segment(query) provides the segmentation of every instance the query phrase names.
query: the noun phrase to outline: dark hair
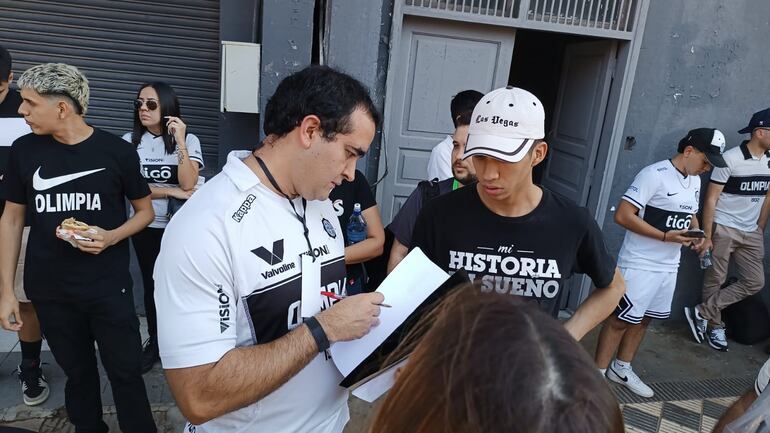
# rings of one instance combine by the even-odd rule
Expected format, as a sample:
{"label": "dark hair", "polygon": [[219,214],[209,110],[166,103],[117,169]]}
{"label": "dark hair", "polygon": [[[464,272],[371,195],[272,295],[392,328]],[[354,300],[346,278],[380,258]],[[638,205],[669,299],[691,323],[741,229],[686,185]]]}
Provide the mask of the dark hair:
{"label": "dark hair", "polygon": [[494,432],[527,433],[619,433],[625,430],[617,401],[591,359],[560,323],[539,310],[534,303],[515,296],[504,296],[494,293],[482,293],[479,286],[468,284],[454,290],[433,310],[423,317],[388,360],[392,361],[409,354],[408,360],[371,424],[369,433],[471,433]]}
{"label": "dark hair", "polygon": [[[165,116],[170,116],[181,117],[180,107],[177,95],[171,86],[163,82],[152,82],[142,84],[137,92],[137,99],[143,89],[149,87],[153,88],[158,95],[158,101],[161,121],[160,125],[166,153],[171,155],[174,151],[176,146],[173,136],[169,134],[164,119]],[[133,145],[138,146],[143,135],[148,129],[141,123],[138,109],[134,109],[134,119],[131,140]]]}
{"label": "dark hair", "polygon": [[470,111],[466,111],[459,114],[454,118],[454,122],[455,128],[457,128],[461,126],[466,126],[470,125],[472,116],[472,110]]}
{"label": "dark hair", "polygon": [[[453,122],[455,127],[459,126],[457,120],[458,116],[469,110],[471,113],[484,94],[474,90],[464,90],[455,95],[452,99],[450,105],[450,110]],[[465,124],[471,123],[469,122]]]}
{"label": "dark hair", "polygon": [[299,126],[303,119],[309,115],[316,115],[320,119],[322,135],[326,140],[332,140],[336,134],[347,134],[351,132],[350,115],[359,108],[368,113],[375,125],[379,125],[380,116],[369,95],[367,90],[360,82],[348,75],[328,67],[315,65],[303,69],[283,79],[278,86],[275,92],[269,99],[265,108],[263,129],[266,136],[274,135],[278,137],[284,136]]}
{"label": "dark hair", "polygon": [[0,45],[0,82],[4,82],[8,80],[12,71],[12,57],[9,51]]}

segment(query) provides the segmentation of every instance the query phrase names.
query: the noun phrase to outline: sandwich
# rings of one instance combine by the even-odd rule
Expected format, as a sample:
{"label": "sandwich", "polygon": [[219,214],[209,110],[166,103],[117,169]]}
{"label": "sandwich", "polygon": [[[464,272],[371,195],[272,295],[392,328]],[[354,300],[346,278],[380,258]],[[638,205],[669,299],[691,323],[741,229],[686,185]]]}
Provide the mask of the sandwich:
{"label": "sandwich", "polygon": [[73,247],[77,248],[77,240],[86,241],[91,241],[94,240],[79,233],[86,232],[95,233],[97,232],[87,224],[77,220],[73,216],[62,221],[56,232],[57,237],[70,243]]}

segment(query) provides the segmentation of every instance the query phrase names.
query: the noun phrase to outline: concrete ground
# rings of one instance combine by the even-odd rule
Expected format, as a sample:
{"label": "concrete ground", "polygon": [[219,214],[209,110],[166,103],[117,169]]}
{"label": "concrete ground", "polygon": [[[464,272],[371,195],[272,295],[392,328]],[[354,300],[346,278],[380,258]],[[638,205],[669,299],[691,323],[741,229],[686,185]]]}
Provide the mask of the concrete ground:
{"label": "concrete ground", "polygon": [[[709,432],[713,422],[734,397],[748,387],[759,368],[767,358],[763,351],[764,345],[744,346],[732,342],[728,353],[717,352],[704,344],[698,345],[693,341],[687,329],[681,325],[659,326],[651,329],[634,364],[635,371],[654,388],[661,397],[642,404],[614,385],[621,403],[623,404],[629,432]],[[37,432],[71,432],[74,428],[66,421],[63,392],[65,377],[48,350],[43,352],[43,361],[49,363],[43,368],[51,386],[51,396],[43,405],[31,409],[23,405],[18,382],[13,372],[19,360],[18,347],[6,358],[16,341],[16,335],[0,330],[0,422],[0,426],[24,427]],[[176,408],[159,366],[145,376],[149,397],[160,432],[181,432],[185,421]],[[374,411],[371,405],[351,396],[350,404],[351,420],[344,433],[364,433]],[[109,385],[102,370],[105,420],[111,427],[111,431],[119,432]],[[594,331],[584,339],[583,346],[592,354],[598,332]],[[679,389],[684,397],[675,397]],[[726,379],[722,382],[713,382],[717,379]],[[696,387],[697,382],[706,386]]]}

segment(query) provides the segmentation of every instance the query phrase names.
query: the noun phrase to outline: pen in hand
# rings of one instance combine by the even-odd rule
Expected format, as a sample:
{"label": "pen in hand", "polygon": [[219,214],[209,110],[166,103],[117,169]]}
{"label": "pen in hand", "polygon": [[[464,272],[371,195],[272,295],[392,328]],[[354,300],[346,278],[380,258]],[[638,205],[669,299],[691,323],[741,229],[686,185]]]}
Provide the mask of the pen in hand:
{"label": "pen in hand", "polygon": [[[331,299],[340,300],[341,300],[347,297],[348,296],[343,295],[339,295],[332,292],[325,291],[321,291],[320,294]],[[382,307],[390,308],[393,306],[383,303],[379,303],[381,304],[374,304]]]}

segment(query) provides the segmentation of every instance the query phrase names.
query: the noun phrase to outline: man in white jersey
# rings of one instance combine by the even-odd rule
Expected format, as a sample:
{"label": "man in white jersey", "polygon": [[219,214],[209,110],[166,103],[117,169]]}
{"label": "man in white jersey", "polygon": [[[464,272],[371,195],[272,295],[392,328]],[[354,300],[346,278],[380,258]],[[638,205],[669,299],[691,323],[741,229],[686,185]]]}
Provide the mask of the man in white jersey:
{"label": "man in white jersey", "polygon": [[[703,283],[702,303],[694,307],[685,307],[685,311],[694,339],[699,343],[706,339],[711,347],[720,351],[728,350],[721,313],[724,308],[760,291],[764,286],[764,231],[770,209],[765,205],[765,198],[770,182],[770,108],[754,113],[747,127],[737,132],[751,134],[750,139],[725,152],[724,157],[728,167],[714,169],[703,207],[703,228],[707,237],[697,250],[702,255],[711,250],[713,266],[706,270]],[[739,274],[739,280],[722,288],[726,280],[729,262],[732,257]]]}
{"label": "man in white jersey", "polygon": [[359,338],[377,324],[382,294],[369,293],[352,296],[332,305],[330,300],[324,301],[323,311],[302,320],[303,279],[313,292],[329,291],[343,297],[345,285],[344,247],[339,222],[327,195],[344,180],[353,181],[356,161],[369,149],[379,117],[366,89],[357,80],[327,67],[311,66],[284,79],[269,100],[264,115],[265,140],[256,151],[231,152],[222,172],[202,187],[172,219],[166,229],[155,270],[157,311],[160,357],[169,384],[180,409],[189,422],[185,431],[200,433],[239,431],[340,433],[348,420],[347,390],[338,385],[343,379],[326,350],[331,343]]}
{"label": "man in white jersey", "polygon": [[[701,243],[686,234],[689,230],[698,228],[699,197],[701,185],[700,174],[714,167],[727,166],[721,154],[725,144],[724,135],[717,129],[701,128],[690,131],[678,144],[678,154],[672,158],[651,164],[640,171],[622,198],[615,214],[615,222],[627,229],[618,258],[618,264],[628,287],[614,314],[605,321],[600,334],[595,357],[597,365],[607,378],[624,386],[642,397],[652,397],[654,393],[632,370],[631,363],[641,343],[651,319],[665,319],[669,317],[679,264],[682,244]],[[611,362],[617,349],[617,357]]]}

